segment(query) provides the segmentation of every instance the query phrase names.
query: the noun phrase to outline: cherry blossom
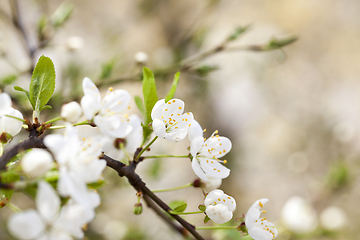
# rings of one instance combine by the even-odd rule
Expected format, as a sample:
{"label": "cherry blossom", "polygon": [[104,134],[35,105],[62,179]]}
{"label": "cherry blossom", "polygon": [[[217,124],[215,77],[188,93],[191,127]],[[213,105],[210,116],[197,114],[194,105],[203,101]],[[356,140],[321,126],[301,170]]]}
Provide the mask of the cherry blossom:
{"label": "cherry blossom", "polygon": [[216,223],[220,224],[230,221],[233,216],[233,211],[234,211],[236,207],[236,203],[233,197],[230,196],[224,193],[222,190],[217,189],[212,191],[207,195],[205,199],[204,204],[206,208],[205,212],[210,219]]}
{"label": "cherry blossom", "polygon": [[179,141],[183,139],[187,136],[188,130],[191,126],[193,119],[193,114],[190,112],[183,114],[185,104],[182,100],[178,99],[172,99],[165,103],[165,99],[160,99],[155,105],[152,110],[151,115],[153,122],[152,124],[154,132],[158,137],[173,141]]}
{"label": "cherry blossom", "polygon": [[140,118],[136,115],[133,115],[129,116],[129,124],[131,125],[132,129],[131,131],[126,137],[122,138],[116,138],[105,136],[104,139],[103,150],[107,156],[109,156],[115,159],[121,159],[124,157],[124,153],[122,149],[121,148],[120,144],[123,144],[126,151],[130,154],[134,154],[136,150],[140,145],[142,140],[143,134],[143,132]]}
{"label": "cherry blossom", "polygon": [[278,233],[273,223],[269,222],[266,218],[267,217],[261,218],[260,219],[260,214],[262,213],[266,213],[266,211],[264,210],[260,210],[263,208],[264,204],[268,202],[269,200],[265,198],[255,201],[255,202],[249,209],[245,217],[245,224],[248,229],[248,232],[251,237],[255,240],[270,240],[276,237]]}
{"label": "cherry blossom", "polygon": [[60,199],[53,188],[46,182],[40,181],[38,185],[38,191],[36,197],[36,203],[37,211],[32,209],[17,213],[10,216],[8,223],[8,228],[12,235],[20,239],[39,239],[43,240],[50,239],[54,240],[67,239],[73,239],[72,236],[78,238],[83,238],[85,233],[81,230],[82,226],[93,219],[95,215],[93,209],[84,207],[83,205],[73,203],[71,200],[64,206],[60,209]]}
{"label": "cherry blossom", "polygon": [[119,114],[123,111],[128,108],[130,100],[130,96],[128,92],[124,90],[114,90],[110,87],[105,97],[101,100],[100,92],[93,82],[88,78],[84,78],[83,82],[83,86],[84,96],[81,100],[81,104],[83,111],[85,115],[88,120],[93,120],[94,122],[99,128],[103,133],[113,137],[119,138],[123,138],[131,131],[131,127],[128,123],[128,115],[124,114]]}
{"label": "cherry blossom", "polygon": [[192,163],[192,167],[194,171],[197,176],[204,180],[208,180],[206,174],[212,177],[222,179],[228,177],[231,171],[219,162],[226,163],[226,160],[222,160],[218,159],[225,155],[231,150],[232,146],[231,142],[228,138],[217,135],[218,131],[215,131],[208,140],[200,136],[193,135],[191,143],[190,152],[193,157]]}
{"label": "cherry blossom", "polygon": [[12,102],[10,96],[6,93],[0,93],[0,103],[1,101],[0,108],[0,136],[2,133],[6,133],[11,135],[14,136],[20,132],[22,125],[22,121],[9,117],[8,117],[4,115],[8,115],[23,119],[23,117],[21,113],[17,110],[11,107],[12,106]]}

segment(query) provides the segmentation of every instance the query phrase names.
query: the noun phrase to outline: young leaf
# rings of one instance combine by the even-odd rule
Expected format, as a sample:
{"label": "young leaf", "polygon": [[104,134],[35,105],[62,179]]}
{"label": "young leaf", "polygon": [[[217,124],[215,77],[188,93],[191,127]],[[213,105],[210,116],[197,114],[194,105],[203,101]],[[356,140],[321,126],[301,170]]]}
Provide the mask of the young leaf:
{"label": "young leaf", "polygon": [[152,122],[151,115],[152,108],[153,108],[158,99],[156,88],[154,75],[153,74],[151,70],[145,67],[143,69],[143,93],[144,99],[145,115],[144,117],[145,121],[145,125],[147,125]]}
{"label": "young leaf", "polygon": [[143,87],[144,107],[145,111],[144,117],[145,123],[143,127],[144,142],[146,142],[152,131],[148,126],[152,121],[151,116],[151,111],[158,99],[155,82],[155,79],[153,73],[148,68],[144,67],[143,70]]}
{"label": "young leaf", "polygon": [[165,102],[167,102],[174,97],[176,89],[177,89],[177,87],[180,75],[180,72],[177,72],[174,77],[173,83],[172,86],[165,99]]}
{"label": "young leaf", "polygon": [[25,93],[29,101],[33,108],[34,110],[35,108],[35,104],[34,106],[30,98],[29,91],[26,90],[18,86],[14,86],[14,90],[18,91],[23,92]]}
{"label": "young leaf", "polygon": [[187,206],[187,203],[185,201],[175,200],[169,203],[169,207],[173,209],[174,212],[184,212]]}
{"label": "young leaf", "polygon": [[142,100],[139,96],[135,96],[135,98],[134,96],[135,102],[138,108],[144,117],[145,114],[145,111],[144,104]]}
{"label": "young leaf", "polygon": [[54,92],[55,86],[55,69],[53,63],[50,58],[46,57],[43,54],[39,59],[33,72],[32,78],[31,79],[29,91],[30,101],[35,111],[40,112],[49,100]]}

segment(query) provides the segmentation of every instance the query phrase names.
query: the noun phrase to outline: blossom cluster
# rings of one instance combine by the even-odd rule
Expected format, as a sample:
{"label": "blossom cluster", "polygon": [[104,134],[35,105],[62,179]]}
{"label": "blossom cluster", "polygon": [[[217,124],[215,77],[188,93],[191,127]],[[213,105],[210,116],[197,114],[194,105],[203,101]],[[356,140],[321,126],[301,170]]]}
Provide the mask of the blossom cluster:
{"label": "blossom cluster", "polygon": [[[62,120],[66,122],[64,134],[49,134],[44,139],[44,144],[47,150],[39,149],[33,149],[24,155],[20,162],[21,168],[27,180],[33,180],[37,183],[36,208],[13,214],[10,218],[8,224],[9,231],[16,237],[20,239],[63,239],[82,238],[84,234],[82,228],[95,217],[95,208],[100,205],[100,198],[98,193],[88,185],[102,179],[102,173],[106,166],[106,161],[99,158],[104,153],[114,159],[121,160],[126,156],[129,160],[139,147],[142,147],[143,129],[140,116],[127,114],[131,97],[127,91],[110,88],[102,99],[99,89],[89,78],[85,78],[82,84],[84,95],[80,103],[72,102],[63,105],[60,115]],[[182,100],[174,98],[167,101],[163,99],[157,101],[151,111],[151,127],[156,137],[176,142],[184,139],[188,136],[190,143],[189,154],[193,171],[199,178],[203,191],[207,192],[204,202],[205,208],[204,212],[214,223],[221,224],[231,221],[236,205],[235,199],[219,189],[222,179],[227,178],[231,171],[223,165],[228,161],[221,159],[232,149],[232,143],[227,137],[219,136],[216,129],[207,140],[204,136],[204,131],[191,112],[184,112],[185,105]],[[261,209],[268,200],[262,199],[255,202],[246,215],[245,220],[249,235],[256,240],[265,240],[275,238],[277,234],[276,227],[265,218],[260,218]],[[9,95],[0,92],[0,100],[5,103],[0,106],[0,124],[1,144],[5,144],[15,135],[20,132],[23,116],[18,110],[13,109]],[[82,135],[74,125],[81,117],[86,118],[86,122],[98,129],[97,133],[87,137],[80,137]],[[52,185],[43,179],[50,170],[58,174],[57,182]]]}

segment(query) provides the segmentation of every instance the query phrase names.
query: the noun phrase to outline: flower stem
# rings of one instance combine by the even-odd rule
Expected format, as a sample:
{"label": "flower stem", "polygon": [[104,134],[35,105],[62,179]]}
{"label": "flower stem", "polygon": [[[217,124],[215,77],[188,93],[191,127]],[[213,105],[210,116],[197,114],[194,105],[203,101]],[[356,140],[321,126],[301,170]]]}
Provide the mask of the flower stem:
{"label": "flower stem", "polygon": [[8,208],[14,212],[19,212],[22,210],[20,208],[10,202],[7,202],[6,205]]}
{"label": "flower stem", "polygon": [[[89,125],[89,124],[88,120],[83,121],[78,123],[73,124],[73,126],[85,125]],[[59,129],[66,128],[66,126],[64,125],[59,125],[57,126],[52,126],[48,129]]]}
{"label": "flower stem", "polygon": [[188,212],[179,212],[171,211],[168,213],[175,215],[186,215],[195,214],[204,213],[202,211]]}
{"label": "flower stem", "polygon": [[145,156],[142,158],[163,158],[167,157],[180,158],[186,158],[190,157],[187,155],[156,155],[154,156]]}
{"label": "flower stem", "polygon": [[47,124],[52,123],[63,119],[60,117],[56,117],[58,118],[55,118],[45,122],[44,124]]}
{"label": "flower stem", "polygon": [[25,120],[20,118],[18,118],[14,116],[8,115],[6,115],[4,116],[9,117],[20,121],[26,124]]}
{"label": "flower stem", "polygon": [[208,230],[223,229],[235,229],[239,226],[208,226],[204,227],[197,227],[194,229],[199,230]]}
{"label": "flower stem", "polygon": [[121,149],[124,153],[128,160],[130,161],[131,159],[128,153],[125,148],[125,147],[123,143],[120,143],[120,147]]}
{"label": "flower stem", "polygon": [[157,140],[158,136],[155,136],[148,145],[144,147],[136,157],[137,161],[145,151]]}
{"label": "flower stem", "polygon": [[186,188],[193,186],[193,183],[188,183],[188,184],[181,186],[172,188],[157,190],[153,190],[151,191],[155,193],[164,192],[178,190]]}

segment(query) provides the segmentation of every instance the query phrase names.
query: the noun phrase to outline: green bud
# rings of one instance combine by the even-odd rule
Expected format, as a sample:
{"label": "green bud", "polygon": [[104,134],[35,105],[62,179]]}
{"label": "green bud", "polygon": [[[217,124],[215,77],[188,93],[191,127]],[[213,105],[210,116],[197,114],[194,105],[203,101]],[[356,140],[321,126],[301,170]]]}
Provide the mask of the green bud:
{"label": "green bud", "polygon": [[267,51],[268,50],[274,49],[281,48],[290,44],[298,40],[298,37],[294,36],[291,36],[291,37],[280,39],[273,38],[266,47]]}
{"label": "green bud", "polygon": [[133,212],[135,215],[140,215],[142,213],[143,209],[143,207],[141,203],[137,203],[134,205]]}

